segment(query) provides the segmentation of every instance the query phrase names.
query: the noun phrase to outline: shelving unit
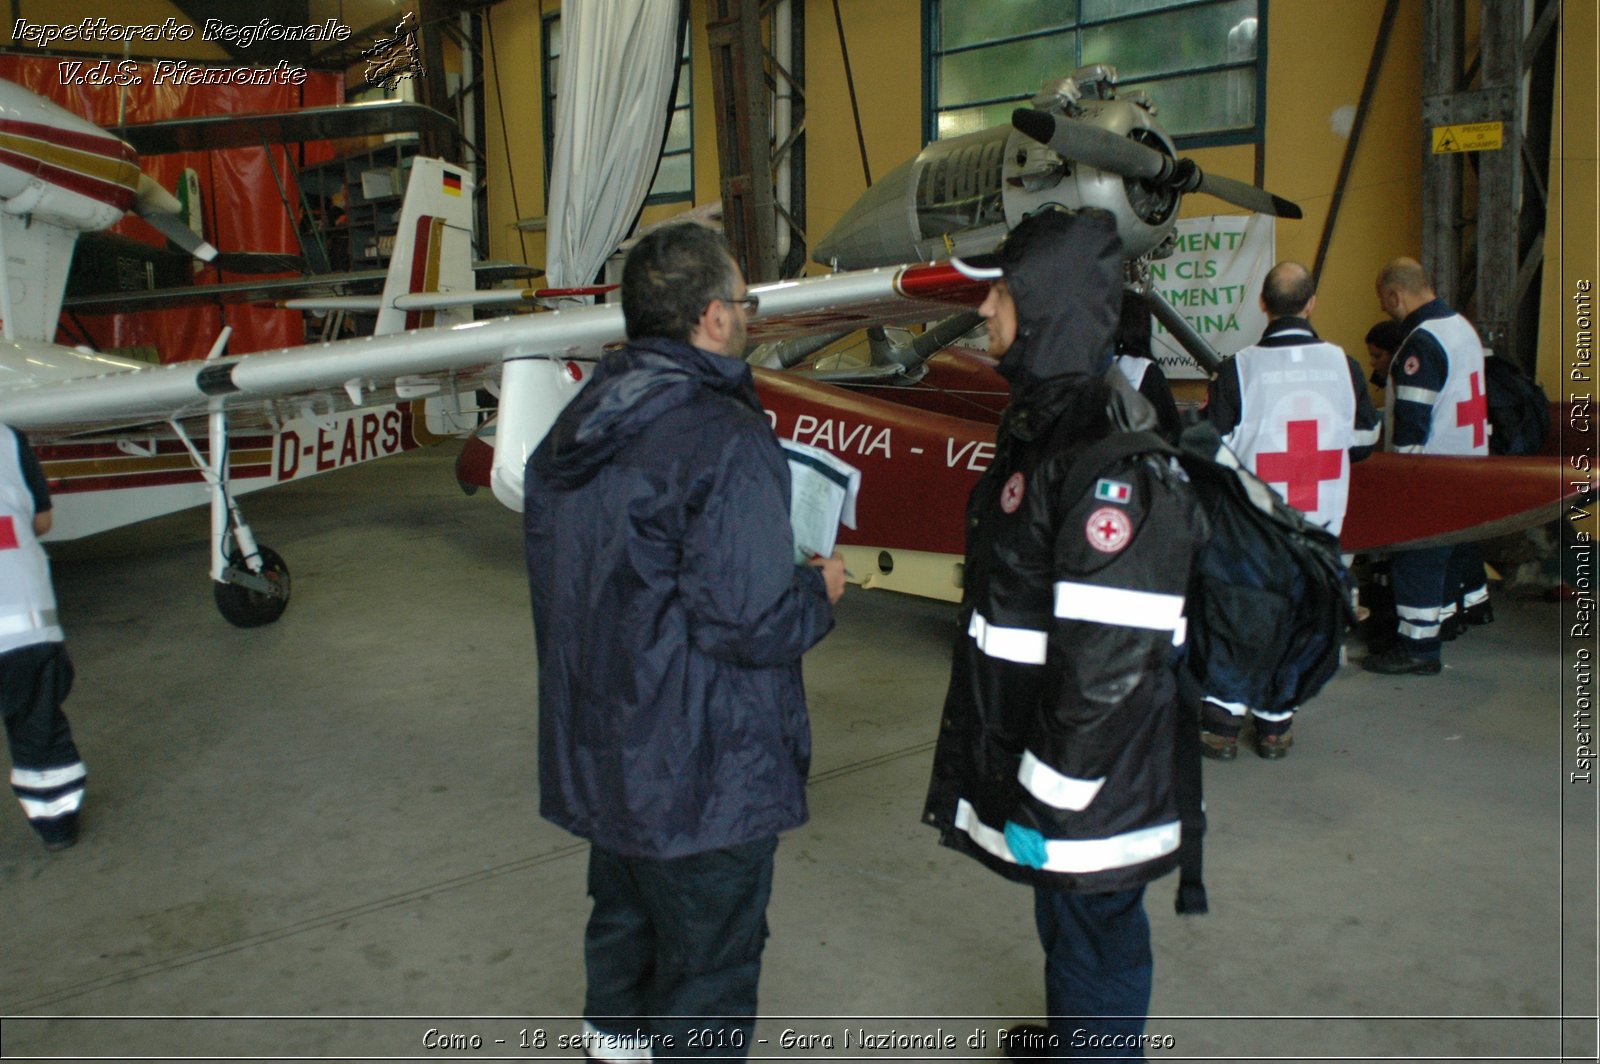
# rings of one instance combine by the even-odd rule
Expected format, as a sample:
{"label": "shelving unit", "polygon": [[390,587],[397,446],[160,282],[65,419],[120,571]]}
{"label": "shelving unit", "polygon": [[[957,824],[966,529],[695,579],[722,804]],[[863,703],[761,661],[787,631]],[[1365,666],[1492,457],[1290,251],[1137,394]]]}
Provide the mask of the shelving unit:
{"label": "shelving unit", "polygon": [[391,256],[410,158],[419,151],[416,140],[389,142],[300,170],[299,181],[308,209],[305,221],[305,242],[313,258],[325,251],[327,264],[315,267],[319,272],[383,269]]}

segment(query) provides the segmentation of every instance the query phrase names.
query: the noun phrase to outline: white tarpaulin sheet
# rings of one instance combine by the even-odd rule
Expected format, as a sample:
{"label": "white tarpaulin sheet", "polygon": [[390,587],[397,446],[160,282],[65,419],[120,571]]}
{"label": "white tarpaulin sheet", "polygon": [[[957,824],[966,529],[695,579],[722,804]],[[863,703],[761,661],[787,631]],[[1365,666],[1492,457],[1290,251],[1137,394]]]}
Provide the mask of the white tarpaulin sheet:
{"label": "white tarpaulin sheet", "polygon": [[649,191],[671,109],[670,93],[679,58],[678,40],[679,0],[564,0],[561,10],[562,40],[547,228],[546,278],[552,288],[592,283],[611,251],[625,238]]}

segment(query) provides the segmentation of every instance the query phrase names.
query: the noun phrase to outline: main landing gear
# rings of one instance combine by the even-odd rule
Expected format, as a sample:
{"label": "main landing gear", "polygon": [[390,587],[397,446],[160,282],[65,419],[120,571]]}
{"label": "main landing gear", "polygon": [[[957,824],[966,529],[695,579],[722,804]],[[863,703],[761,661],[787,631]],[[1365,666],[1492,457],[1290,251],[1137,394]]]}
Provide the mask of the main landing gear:
{"label": "main landing gear", "polygon": [[225,620],[241,628],[257,627],[274,622],[286,611],[291,591],[291,579],[287,564],[272,548],[257,543],[228,487],[228,431],[226,414],[215,400],[209,419],[209,456],[203,456],[183,428],[176,420],[170,423],[204,477],[210,497],[211,527],[211,571],[215,604]]}
{"label": "main landing gear", "polygon": [[[215,602],[220,613],[228,622],[245,629],[275,622],[286,610],[291,592],[290,573],[282,558],[271,548],[258,544],[228,488],[228,422],[221,398],[211,399],[209,411],[209,455],[204,457],[176,418],[169,422],[205,479],[210,497],[211,531],[211,572]],[[214,359],[222,350],[232,329],[224,329],[207,359]]]}
{"label": "main landing gear", "polygon": [[282,558],[272,548],[257,544],[256,559],[260,570],[251,568],[245,557],[236,547],[230,550],[222,580],[213,583],[215,603],[222,616],[231,623],[242,628],[258,627],[276,621],[287,608],[291,588],[290,573]]}

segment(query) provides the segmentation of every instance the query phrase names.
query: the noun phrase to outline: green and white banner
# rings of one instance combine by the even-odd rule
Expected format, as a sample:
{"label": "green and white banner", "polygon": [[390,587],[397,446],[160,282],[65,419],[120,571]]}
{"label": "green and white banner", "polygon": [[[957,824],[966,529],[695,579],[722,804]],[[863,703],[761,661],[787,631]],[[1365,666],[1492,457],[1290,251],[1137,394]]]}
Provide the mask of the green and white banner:
{"label": "green and white banner", "polygon": [[[1262,282],[1275,262],[1275,220],[1268,215],[1214,216],[1178,220],[1176,227],[1176,252],[1167,258],[1150,262],[1151,286],[1177,310],[1222,358],[1258,341],[1267,323],[1259,301]],[[1158,320],[1152,325],[1152,353],[1169,379],[1201,378],[1205,375]]]}

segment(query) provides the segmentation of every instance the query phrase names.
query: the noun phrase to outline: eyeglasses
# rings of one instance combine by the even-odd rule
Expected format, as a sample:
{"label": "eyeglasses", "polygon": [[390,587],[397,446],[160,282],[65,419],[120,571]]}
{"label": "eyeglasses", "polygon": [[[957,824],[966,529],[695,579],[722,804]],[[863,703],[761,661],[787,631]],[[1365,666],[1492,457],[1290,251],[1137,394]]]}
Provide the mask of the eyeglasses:
{"label": "eyeglasses", "polygon": [[759,308],[759,297],[754,295],[748,295],[741,298],[726,298],[722,301],[730,305],[742,305],[747,314],[753,315],[757,313]]}

